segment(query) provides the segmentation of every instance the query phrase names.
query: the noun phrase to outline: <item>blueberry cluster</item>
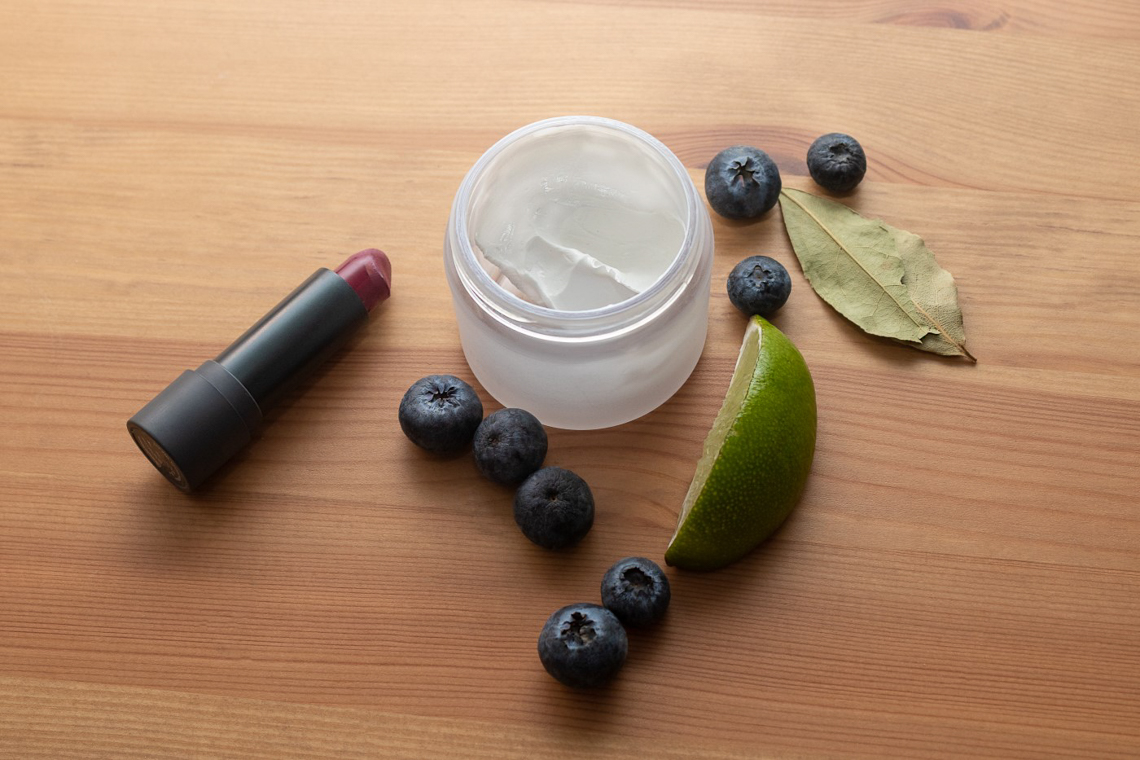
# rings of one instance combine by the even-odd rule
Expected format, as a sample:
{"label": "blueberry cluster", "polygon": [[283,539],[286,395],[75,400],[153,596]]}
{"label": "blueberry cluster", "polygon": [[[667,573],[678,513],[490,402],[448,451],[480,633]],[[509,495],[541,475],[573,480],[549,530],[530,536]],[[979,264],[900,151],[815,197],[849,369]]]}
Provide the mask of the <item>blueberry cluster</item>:
{"label": "blueberry cluster", "polygon": [[[707,165],[705,177],[706,198],[714,211],[728,219],[756,219],[776,206],[782,187],[780,172],[774,160],[765,152],[752,146],[738,145],[720,151]],[[835,132],[822,135],[813,142],[807,153],[807,165],[810,174],[817,184],[834,193],[849,192],[861,182],[867,170],[866,155],[860,143],[848,134]]]}
{"label": "blueberry cluster", "polygon": [[[777,203],[783,185],[777,165],[767,153],[752,146],[739,145],[722,150],[708,164],[705,176],[705,191],[710,207],[721,216],[731,219],[755,219],[767,213]],[[731,303],[747,316],[758,315],[769,318],[784,305],[790,295],[791,281],[785,268],[778,262],[766,256],[751,256],[738,263],[727,279],[727,290]],[[865,152],[856,139],[843,133],[830,133],[817,138],[808,149],[807,164],[809,172],[815,182],[832,193],[845,193],[855,188],[864,177],[867,167]]]}
{"label": "blueberry cluster", "polygon": [[562,549],[578,543],[591,529],[594,519],[594,501],[589,486],[576,473],[557,467],[542,467],[548,448],[547,435],[540,421],[529,412],[515,408],[502,409],[483,418],[483,407],[474,389],[467,383],[453,375],[429,375],[415,382],[404,395],[399,408],[399,422],[406,436],[418,446],[436,454],[455,455],[472,446],[477,469],[486,477],[497,484],[517,487],[514,500],[514,518],[522,533],[534,543],[548,549]]}
{"label": "blueberry cluster", "polygon": [[[594,500],[587,482],[571,471],[557,467],[542,467],[549,443],[544,428],[536,417],[522,409],[505,408],[483,418],[483,406],[472,386],[452,375],[429,375],[415,382],[402,397],[398,413],[401,429],[414,444],[439,455],[456,455],[472,445],[477,469],[491,481],[516,488],[513,517],[525,537],[545,549],[562,549],[578,543],[591,529],[594,519]],[[573,603],[551,614],[538,639],[538,654],[545,669],[560,682],[573,687],[599,686],[609,681],[624,664],[629,649],[625,626],[648,626],[661,618],[670,602],[670,585],[659,565],[645,558],[629,557],[614,564],[603,577],[601,588],[602,605]]]}
{"label": "blueberry cluster", "polygon": [[657,564],[645,558],[629,557],[616,562],[604,575],[601,586],[602,606],[590,603],[577,603],[560,608],[548,618],[539,635],[537,648],[540,660],[549,674],[562,683],[572,687],[592,687],[604,685],[612,679],[625,663],[628,652],[628,638],[624,626],[644,627],[658,621],[664,614],[669,604],[671,593],[668,579]]}

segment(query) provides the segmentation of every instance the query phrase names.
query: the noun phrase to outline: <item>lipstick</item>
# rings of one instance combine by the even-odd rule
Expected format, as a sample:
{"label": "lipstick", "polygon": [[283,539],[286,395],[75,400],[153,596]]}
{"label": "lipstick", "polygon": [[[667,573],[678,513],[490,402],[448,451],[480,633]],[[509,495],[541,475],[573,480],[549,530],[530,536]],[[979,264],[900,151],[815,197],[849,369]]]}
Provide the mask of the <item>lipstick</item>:
{"label": "lipstick", "polygon": [[181,374],[127,422],[128,431],[144,455],[171,483],[186,493],[194,490],[251,441],[266,412],[310,373],[326,361],[367,319],[370,311],[390,296],[391,266],[386,254],[371,248],[354,254],[335,270],[320,268],[214,359]]}

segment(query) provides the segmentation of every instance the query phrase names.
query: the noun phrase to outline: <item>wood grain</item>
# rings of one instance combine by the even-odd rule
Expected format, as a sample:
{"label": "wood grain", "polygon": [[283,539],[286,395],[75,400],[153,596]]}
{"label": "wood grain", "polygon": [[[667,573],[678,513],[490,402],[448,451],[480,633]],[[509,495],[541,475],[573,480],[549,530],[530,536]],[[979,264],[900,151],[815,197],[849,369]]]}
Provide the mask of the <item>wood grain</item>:
{"label": "wood grain", "polygon": [[[851,0],[845,3],[648,0],[575,4],[505,0],[428,3],[18,1],[0,6],[0,671],[0,758],[527,757],[539,756],[1132,758],[1140,755],[1140,340],[1140,136],[1140,16],[1133,2]],[[749,141],[773,153],[789,186],[812,191],[802,157],[815,135],[840,128],[858,136],[870,154],[869,178],[846,203],[923,237],[958,281],[975,367],[865,337],[809,292],[776,214],[754,225],[717,225],[709,343],[690,382],[656,413],[611,431],[551,431],[551,462],[580,472],[599,502],[596,529],[572,552],[548,554],[524,541],[510,519],[510,493],[482,481],[468,461],[437,462],[409,446],[394,421],[402,390],[429,371],[467,376],[443,277],[441,242],[452,195],[472,161],[501,134],[537,118],[581,111],[627,120],[663,138],[700,180],[706,161],[725,145]],[[801,348],[815,377],[820,407],[819,448],[808,491],[784,530],[747,560],[714,575],[671,573],[675,603],[661,628],[632,636],[630,664],[610,690],[581,694],[564,690],[540,669],[533,643],[546,614],[567,602],[596,600],[601,572],[621,555],[660,557],[735,358],[743,325],[721,288],[734,262],[760,251],[788,264],[796,291],[776,322]],[[310,272],[373,244],[394,258],[394,295],[352,347],[273,416],[262,438],[202,496],[181,496],[148,467],[124,432],[124,420],[179,372],[214,354]]]}

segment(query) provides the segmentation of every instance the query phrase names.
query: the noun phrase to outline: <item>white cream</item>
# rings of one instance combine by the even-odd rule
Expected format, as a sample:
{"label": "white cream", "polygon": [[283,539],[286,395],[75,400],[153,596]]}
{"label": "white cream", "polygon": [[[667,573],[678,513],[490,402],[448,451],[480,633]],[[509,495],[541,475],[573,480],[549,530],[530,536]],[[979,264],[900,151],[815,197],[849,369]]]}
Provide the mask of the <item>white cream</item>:
{"label": "white cream", "polygon": [[685,239],[685,198],[675,172],[650,146],[622,132],[586,125],[536,132],[521,139],[493,158],[480,178],[479,202],[472,206],[470,225],[483,268],[504,288],[536,304],[566,311],[598,308],[621,302],[647,289],[661,277],[677,256]]}

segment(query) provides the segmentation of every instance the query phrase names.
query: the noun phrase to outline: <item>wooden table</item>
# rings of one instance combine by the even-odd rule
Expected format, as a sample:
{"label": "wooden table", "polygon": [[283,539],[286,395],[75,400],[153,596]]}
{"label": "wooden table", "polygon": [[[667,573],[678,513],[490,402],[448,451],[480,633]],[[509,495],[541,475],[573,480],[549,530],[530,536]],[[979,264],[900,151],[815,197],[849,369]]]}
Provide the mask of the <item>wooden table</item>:
{"label": "wooden table", "polygon": [[[1140,7],[1134,2],[852,0],[519,2],[13,0],[0,9],[0,758],[854,757],[1126,758],[1140,756],[1140,172]],[[411,446],[395,424],[398,399],[411,381],[434,371],[471,377],[460,350],[440,253],[451,199],[466,169],[498,137],[537,118],[574,113],[602,114],[641,126],[671,146],[699,182],[708,159],[727,144],[754,143],[775,156],[788,186],[811,190],[803,156],[815,135],[839,129],[858,136],[871,158],[868,177],[849,203],[923,236],[958,281],[975,366],[867,338],[812,294],[793,258],[778,212],[754,226],[717,221],[709,343],[688,385],[657,412],[616,430],[552,433],[550,462],[582,473],[598,497],[597,525],[579,548],[555,555],[527,543],[511,521],[510,492],[483,482],[467,460],[439,463]],[[730,266],[749,253],[773,254],[792,270],[795,292],[776,322],[801,348],[818,384],[819,446],[807,493],[783,531],[744,561],[713,575],[671,572],[675,601],[663,626],[632,636],[630,662],[609,690],[576,694],[544,674],[534,648],[544,618],[563,603],[597,600],[600,574],[621,555],[661,557],[708,428],[726,387],[744,325],[722,289]],[[138,454],[123,423],[178,372],[212,356],[310,272],[374,244],[394,260],[394,294],[353,349],[280,411],[237,467],[196,499],[173,490]]]}

